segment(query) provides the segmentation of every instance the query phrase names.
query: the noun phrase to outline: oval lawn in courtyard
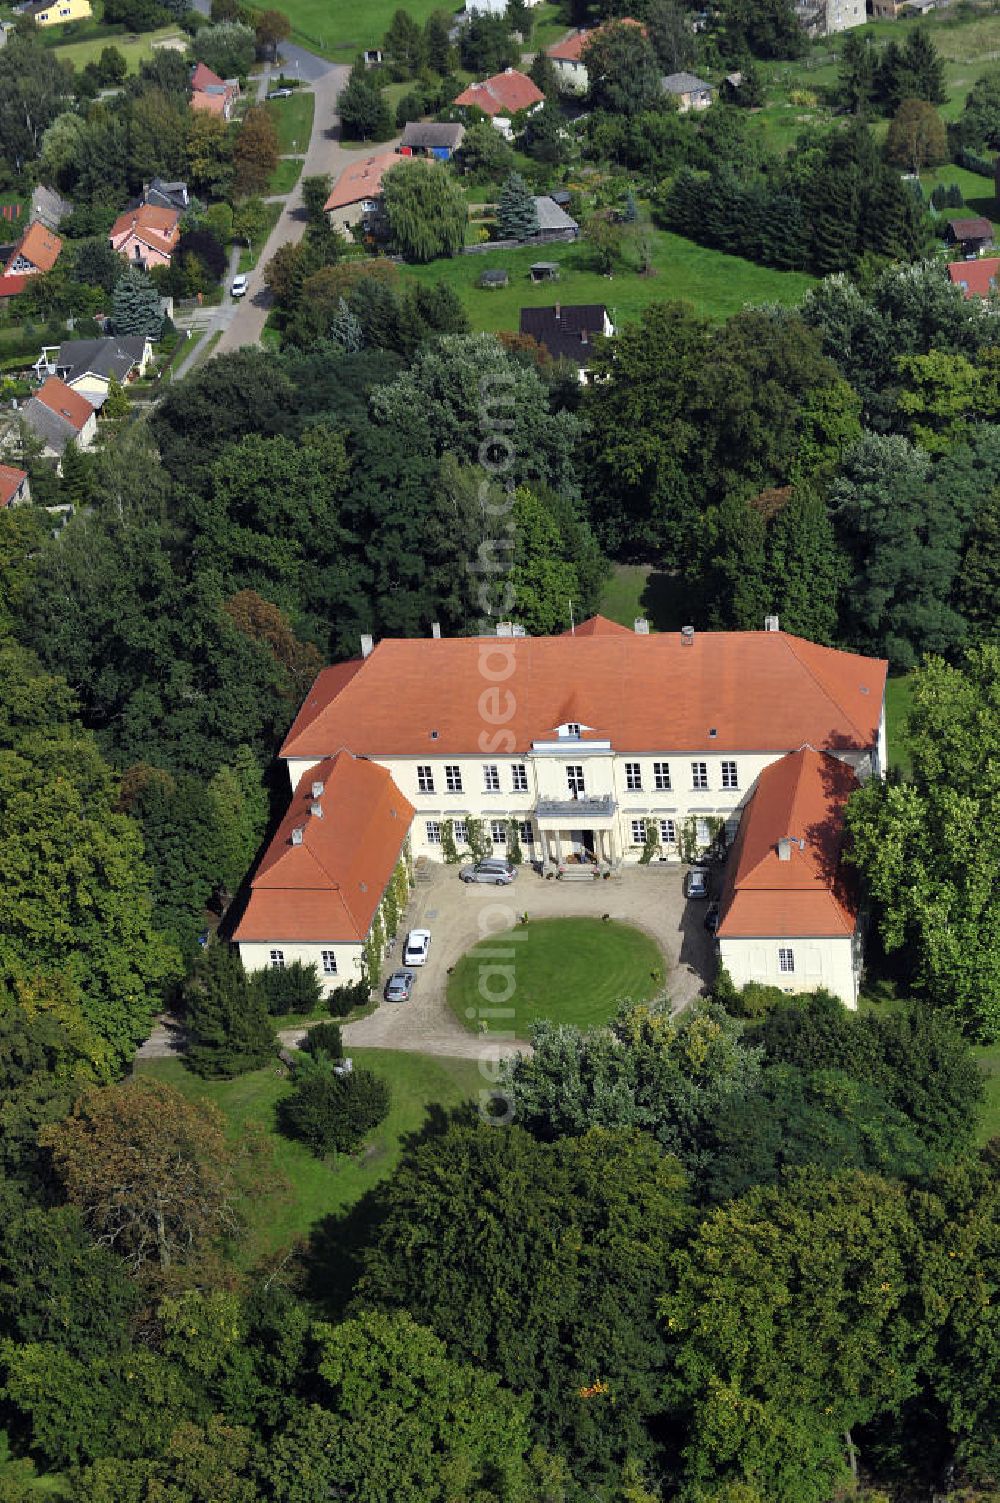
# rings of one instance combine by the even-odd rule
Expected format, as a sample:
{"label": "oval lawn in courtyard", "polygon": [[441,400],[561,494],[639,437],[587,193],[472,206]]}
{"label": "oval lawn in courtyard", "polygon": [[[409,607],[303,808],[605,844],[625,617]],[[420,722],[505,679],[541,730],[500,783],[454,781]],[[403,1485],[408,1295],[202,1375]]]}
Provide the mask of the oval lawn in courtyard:
{"label": "oval lawn in courtyard", "polygon": [[529,920],[476,945],[460,958],[448,979],[448,1001],[459,1020],[472,1031],[479,1032],[484,1021],[489,1032],[511,1032],[527,1040],[533,1023],[543,1018],[586,1028],[604,1024],[614,1015],[622,998],[645,1002],[664,989],[668,963],[656,942],[643,931],[624,923],[588,918]]}

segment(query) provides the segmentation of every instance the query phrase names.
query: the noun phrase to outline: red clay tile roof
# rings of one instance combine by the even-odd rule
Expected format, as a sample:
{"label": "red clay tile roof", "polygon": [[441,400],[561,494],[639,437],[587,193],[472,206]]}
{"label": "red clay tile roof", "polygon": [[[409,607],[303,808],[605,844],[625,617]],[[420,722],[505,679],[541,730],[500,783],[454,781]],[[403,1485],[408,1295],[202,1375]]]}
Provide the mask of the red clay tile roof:
{"label": "red clay tile roof", "polygon": [[0,299],[18,295],[24,290],[29,278],[27,274],[0,275]]}
{"label": "red clay tile roof", "polygon": [[676,631],[651,635],[586,629],[586,623],[572,637],[385,639],[343,681],[319,675],[281,748],[284,757],[316,759],[346,746],[367,755],[476,754],[485,723],[481,696],[492,690],[512,696],[513,715],[503,726],[513,740],[503,753],[526,752],[534,739],[545,740],[571,695],[580,712],[574,717],[611,741],[617,751],[696,750],[783,752],[808,742],[820,748],[865,750],[876,744],[884,694],[887,662],[819,646],[781,632],[697,633],[689,646]]}
{"label": "red clay tile roof", "polygon": [[180,238],[179,222],[181,217],[177,210],[142,204],[133,209],[125,210],[110,228],[109,235],[111,242],[126,239],[132,232],[154,249],[168,255]]}
{"label": "red clay tile roof", "polygon": [[561,635],[594,636],[632,635],[630,629],[601,615],[597,615],[577,625],[574,629],[569,629]]}
{"label": "red clay tile roof", "polygon": [[[245,912],[234,933],[237,941],[363,943],[399,856],[415,811],[384,768],[340,750],[336,756],[318,761],[298,784],[285,816],[260,863]],[[312,783],[321,781],[324,790],[314,801]],[[293,844],[292,833],[296,828],[303,831],[301,844]],[[322,808],[322,816],[309,812],[315,802]]]}
{"label": "red clay tile roof", "polygon": [[[744,813],[728,867],[721,902],[719,938],[845,937],[854,934],[858,912],[857,882],[840,867],[844,804],[859,785],[851,766],[838,758],[806,746],[765,768]],[[777,843],[785,837],[792,837],[789,860],[780,859]]]}
{"label": "red clay tile roof", "polygon": [[970,298],[974,296],[989,296],[1000,273],[1000,258],[990,257],[967,261],[948,263],[948,271],[951,282],[962,287],[965,297]]}
{"label": "red clay tile roof", "polygon": [[[562,41],[552,45],[545,50],[551,58],[573,62],[580,62],[582,52],[586,44],[604,28],[599,26],[577,31]],[[631,18],[616,18],[616,24],[638,26],[645,31],[640,22]]]}
{"label": "red clay tile roof", "polygon": [[190,82],[193,91],[202,91],[212,86],[221,88],[225,86],[225,80],[220,77],[204,63],[199,62],[192,71]]}
{"label": "red clay tile roof", "polygon": [[379,195],[383,176],[390,168],[399,165],[402,160],[395,151],[370,156],[349,164],[339,176],[324,206],[325,211],[344,207]]}
{"label": "red clay tile roof", "polygon": [[40,221],[35,221],[28,228],[14,249],[6,264],[9,269],[20,255],[25,257],[42,273],[50,271],[57,261],[62,249],[62,239],[51,231]]}
{"label": "red clay tile roof", "polygon": [[34,394],[37,399],[52,411],[72,425],[79,433],[94,413],[94,407],[81,395],[56,377],[49,377],[40,389]]}
{"label": "red clay tile roof", "polygon": [[0,508],[7,506],[11,502],[23,483],[27,478],[27,472],[8,466],[0,465]]}
{"label": "red clay tile roof", "polygon": [[473,83],[455,98],[454,105],[470,106],[475,105],[488,116],[507,115],[543,102],[544,95],[529,77],[512,68],[478,83]]}

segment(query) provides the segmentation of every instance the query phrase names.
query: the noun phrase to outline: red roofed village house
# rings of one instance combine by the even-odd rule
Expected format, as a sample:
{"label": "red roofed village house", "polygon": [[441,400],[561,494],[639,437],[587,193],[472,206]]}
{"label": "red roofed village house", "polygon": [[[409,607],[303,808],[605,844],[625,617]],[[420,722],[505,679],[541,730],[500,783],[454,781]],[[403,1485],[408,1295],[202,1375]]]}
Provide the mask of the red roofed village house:
{"label": "red roofed village house", "polygon": [[192,71],[191,78],[192,95],[189,106],[192,110],[203,111],[217,115],[227,121],[231,118],[234,107],[240,96],[238,79],[223,80],[203,63],[198,63]]}
{"label": "red roofed village house", "polygon": [[61,252],[63,242],[61,238],[37,220],[29,226],[9,257],[4,269],[5,276],[29,276],[48,272],[53,268]]}
{"label": "red roofed village house", "polygon": [[514,69],[508,68],[504,72],[470,85],[452,101],[458,107],[477,107],[490,119],[492,124],[505,136],[512,136],[512,118],[519,111],[526,110],[533,114],[544,102],[544,95],[530,78]]}
{"label": "red roofed village house", "polygon": [[27,472],[16,468],[0,464],[0,508],[22,504],[30,500],[29,478]]}
{"label": "red roofed village house", "polygon": [[947,267],[950,281],[961,288],[966,299],[974,297],[988,297],[997,289],[1000,272],[1000,257],[978,257],[980,258],[949,263]]}
{"label": "red roofed village house", "polygon": [[735,846],[719,931],[725,962],[737,980],[775,976],[789,991],[823,983],[853,1006],[860,963],[856,898],[838,868],[842,804],[856,781],[885,773],[885,662],[819,646],[779,631],[774,617],[762,632],[649,634],[643,621],[632,631],[598,617],[559,637],[498,637],[362,640],[362,656],[319,674],[281,748],[293,790],[293,803],[260,866],[237,938],[247,968],[311,958],[330,985],[358,979],[363,938],[403,851],[441,861],[447,845],[467,847],[469,820],[480,820],[497,853],[504,852],[514,823],[526,858],[559,864],[574,859],[612,866],[639,861],[651,837],[659,860],[679,862],[686,848],[707,849],[721,829]]}
{"label": "red roofed village house", "polygon": [[180,213],[176,210],[141,203],[134,208],[124,211],[111,227],[109,238],[112,248],[129,261],[148,270],[153,267],[170,265],[172,253],[180,238]]}
{"label": "red roofed village house", "polygon": [[381,201],[381,187],[383,175],[402,161],[395,151],[373,155],[349,164],[338,177],[324,206],[330,226],[346,231],[357,225],[368,227],[371,218],[378,213]]}
{"label": "red roofed village house", "polygon": [[[562,93],[584,94],[590,85],[583,54],[585,47],[603,28],[599,26],[588,30],[581,29],[571,33],[561,41],[548,47],[546,51],[554,66],[557,85]],[[631,18],[622,18],[614,24],[637,26],[642,24]]]}

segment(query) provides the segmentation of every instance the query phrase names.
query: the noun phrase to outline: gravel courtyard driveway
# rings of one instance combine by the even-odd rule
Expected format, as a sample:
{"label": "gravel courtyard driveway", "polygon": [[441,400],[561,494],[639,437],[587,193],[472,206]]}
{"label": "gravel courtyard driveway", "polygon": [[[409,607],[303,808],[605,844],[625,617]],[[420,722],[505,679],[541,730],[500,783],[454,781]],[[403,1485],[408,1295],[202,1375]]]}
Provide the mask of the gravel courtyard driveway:
{"label": "gravel courtyard driveway", "polygon": [[474,1058],[519,1052],[529,1047],[523,1043],[496,1041],[465,1030],[446,1002],[447,973],[463,953],[481,939],[511,928],[525,910],[532,917],[601,917],[604,913],[647,931],[663,949],[669,961],[668,990],[675,1009],[684,1006],[704,991],[714,971],[713,947],[703,927],[705,904],[686,902],[681,891],[682,869],[674,865],[627,868],[618,878],[592,883],[542,880],[528,866],[521,870],[515,883],[507,887],[460,883],[455,867],[429,866],[430,879],[414,888],[391,959],[386,962],[382,979],[401,964],[402,942],[408,928],[427,927],[433,935],[428,963],[419,970],[410,1000],[402,1004],[380,1003],[374,1014],[344,1027],[345,1046],[377,1047]]}

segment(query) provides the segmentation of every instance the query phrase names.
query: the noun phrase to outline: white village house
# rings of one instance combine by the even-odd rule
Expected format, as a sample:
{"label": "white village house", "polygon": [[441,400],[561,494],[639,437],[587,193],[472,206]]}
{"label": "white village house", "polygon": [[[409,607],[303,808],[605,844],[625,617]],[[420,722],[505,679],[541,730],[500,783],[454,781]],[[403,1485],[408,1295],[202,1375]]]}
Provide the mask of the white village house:
{"label": "white village house", "polygon": [[840,865],[843,801],[856,782],[885,774],[885,662],[819,646],[779,631],[775,617],[762,632],[649,634],[645,621],[633,631],[598,617],[559,637],[520,636],[363,640],[362,656],[319,674],[281,748],[293,791],[292,804],[262,861],[235,936],[247,969],[314,961],[328,990],[359,978],[365,938],[402,858],[442,860],[452,844],[462,853],[474,819],[499,853],[517,836],[525,860],[613,868],[651,854],[655,862],[681,862],[721,837],[732,846],[718,932],[722,959],[737,982],[772,979],[790,991],[823,984],[854,1006],[862,960],[857,892]]}

